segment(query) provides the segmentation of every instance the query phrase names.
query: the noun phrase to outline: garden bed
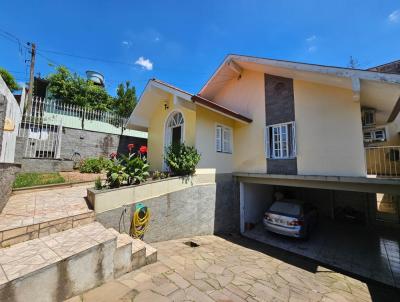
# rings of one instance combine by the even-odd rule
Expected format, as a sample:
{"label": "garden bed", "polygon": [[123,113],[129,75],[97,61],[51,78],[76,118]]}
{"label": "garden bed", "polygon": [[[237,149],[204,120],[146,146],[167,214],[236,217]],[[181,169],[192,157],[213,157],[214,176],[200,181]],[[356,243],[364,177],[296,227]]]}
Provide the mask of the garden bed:
{"label": "garden bed", "polygon": [[210,172],[208,169],[204,171],[199,170],[196,175],[192,176],[178,177],[172,177],[160,180],[150,180],[137,185],[123,186],[118,188],[97,190],[93,188],[87,189],[87,198],[96,213],[100,213],[138,202],[155,197],[177,191],[197,185],[210,184],[215,183],[215,171]]}

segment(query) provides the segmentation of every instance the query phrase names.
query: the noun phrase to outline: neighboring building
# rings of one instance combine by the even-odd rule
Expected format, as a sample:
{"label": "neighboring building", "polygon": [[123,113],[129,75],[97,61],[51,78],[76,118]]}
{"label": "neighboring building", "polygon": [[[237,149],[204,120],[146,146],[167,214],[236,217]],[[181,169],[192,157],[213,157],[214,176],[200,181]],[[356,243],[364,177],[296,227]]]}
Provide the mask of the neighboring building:
{"label": "neighboring building", "polygon": [[[148,130],[149,162],[153,170],[164,170],[164,148],[176,140],[196,147],[201,154],[199,169],[215,169],[217,182],[217,193],[231,199],[232,204],[224,209],[232,211],[232,218],[240,212],[240,224],[242,232],[246,222],[258,222],[268,204],[272,201],[274,191],[281,190],[294,198],[307,198],[317,204],[324,215],[333,217],[336,207],[351,207],[363,214],[368,222],[383,221],[396,224],[400,221],[399,206],[400,181],[386,178],[400,177],[399,143],[394,140],[395,145],[377,150],[369,148],[369,144],[386,140],[385,134],[378,130],[391,126],[400,109],[400,75],[353,69],[300,63],[229,54],[198,94],[192,94],[155,79],[150,80],[128,122],[128,127],[140,130]],[[390,194],[391,213],[379,213],[379,202],[376,193]],[[218,182],[223,179],[223,184],[218,192]],[[226,182],[231,179],[231,188]],[[376,168],[380,160],[381,169]],[[374,178],[366,176],[372,173]]]}

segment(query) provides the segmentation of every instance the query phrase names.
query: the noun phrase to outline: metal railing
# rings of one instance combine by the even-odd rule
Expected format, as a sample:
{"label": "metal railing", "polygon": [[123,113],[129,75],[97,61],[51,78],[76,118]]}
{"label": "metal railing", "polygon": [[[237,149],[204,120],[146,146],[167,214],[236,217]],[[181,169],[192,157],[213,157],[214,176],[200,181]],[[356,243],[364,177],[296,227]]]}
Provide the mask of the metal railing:
{"label": "metal railing", "polygon": [[400,177],[400,146],[382,146],[380,147],[366,147],[365,150],[366,166],[368,175],[374,175],[380,177]]}

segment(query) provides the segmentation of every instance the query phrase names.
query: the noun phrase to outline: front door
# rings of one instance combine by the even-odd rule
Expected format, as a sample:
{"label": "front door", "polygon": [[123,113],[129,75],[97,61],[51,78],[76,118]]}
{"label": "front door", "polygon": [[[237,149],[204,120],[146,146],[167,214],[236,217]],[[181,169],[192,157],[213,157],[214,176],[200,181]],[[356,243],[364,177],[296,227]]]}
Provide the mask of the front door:
{"label": "front door", "polygon": [[[175,111],[170,114],[166,122],[165,128],[164,149],[166,149],[172,144],[178,144],[183,143],[184,139],[184,121],[182,113]],[[165,162],[164,162],[163,166],[163,170],[167,170],[167,166]]]}

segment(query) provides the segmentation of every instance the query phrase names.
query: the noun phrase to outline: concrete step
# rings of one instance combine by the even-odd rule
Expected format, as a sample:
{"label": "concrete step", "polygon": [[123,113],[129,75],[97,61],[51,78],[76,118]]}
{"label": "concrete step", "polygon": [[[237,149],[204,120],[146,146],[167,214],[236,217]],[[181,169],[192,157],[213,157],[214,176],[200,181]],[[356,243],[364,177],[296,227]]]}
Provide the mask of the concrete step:
{"label": "concrete step", "polygon": [[29,301],[33,302],[58,301],[74,296],[114,278],[114,256],[117,249],[117,236],[103,227],[100,223],[95,222],[84,226],[71,229],[44,237],[17,244],[10,247],[0,249],[0,301]]}
{"label": "concrete step", "polygon": [[114,274],[116,278],[124,274],[139,268],[147,264],[153,263],[157,261],[157,250],[141,240],[132,238],[128,234],[124,233],[120,233],[111,227],[110,229],[108,230],[117,236],[117,249],[114,255]]}

